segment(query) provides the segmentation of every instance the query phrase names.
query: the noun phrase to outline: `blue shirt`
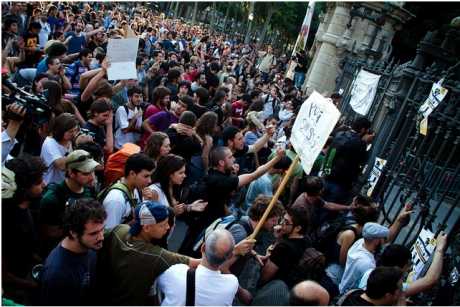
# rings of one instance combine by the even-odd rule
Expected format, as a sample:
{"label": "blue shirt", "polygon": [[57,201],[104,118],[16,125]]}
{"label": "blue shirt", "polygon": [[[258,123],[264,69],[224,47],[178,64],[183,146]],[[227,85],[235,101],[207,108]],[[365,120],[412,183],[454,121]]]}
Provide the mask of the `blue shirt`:
{"label": "blue shirt", "polygon": [[68,44],[68,54],[79,53],[83,47],[84,48],[86,45],[86,39],[83,33],[82,32],[80,36],[76,36],[76,32],[67,32],[65,35],[66,38],[70,36],[72,36]]}
{"label": "blue shirt", "polygon": [[252,204],[258,195],[261,194],[265,196],[272,196],[273,194],[273,185],[269,174],[265,174],[259,178],[251,183],[249,186],[246,196],[245,201],[245,207],[244,209],[246,210],[251,207]]}
{"label": "blue shirt", "polygon": [[96,273],[96,263],[97,257],[95,251],[90,250],[86,253],[78,254],[64,248],[59,243],[51,252],[46,260],[41,277],[41,305],[58,305],[62,306],[71,305],[89,305],[94,303],[91,298],[91,294],[94,290]]}

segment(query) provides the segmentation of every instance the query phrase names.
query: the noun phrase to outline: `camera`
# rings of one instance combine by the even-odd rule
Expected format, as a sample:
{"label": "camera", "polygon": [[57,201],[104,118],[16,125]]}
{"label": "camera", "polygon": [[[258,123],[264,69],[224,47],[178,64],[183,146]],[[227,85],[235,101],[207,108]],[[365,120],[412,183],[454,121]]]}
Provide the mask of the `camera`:
{"label": "camera", "polygon": [[52,113],[52,108],[48,105],[47,100],[44,96],[40,95],[35,95],[28,92],[18,87],[5,78],[4,77],[1,84],[11,90],[11,94],[7,94],[4,92],[2,92],[3,112],[7,108],[5,107],[15,102],[25,108],[26,112],[25,118],[23,118],[19,115],[12,112],[5,111],[5,118],[13,120],[30,120],[35,123],[40,124],[49,121]]}

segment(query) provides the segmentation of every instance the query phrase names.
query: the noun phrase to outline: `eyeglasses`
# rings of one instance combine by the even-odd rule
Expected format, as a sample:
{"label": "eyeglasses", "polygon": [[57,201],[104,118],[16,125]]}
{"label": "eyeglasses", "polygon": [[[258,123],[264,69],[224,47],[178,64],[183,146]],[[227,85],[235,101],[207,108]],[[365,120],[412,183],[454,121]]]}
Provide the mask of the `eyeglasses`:
{"label": "eyeglasses", "polygon": [[286,219],[284,217],[280,220],[279,225],[286,226],[291,226],[294,224],[292,223],[291,223]]}

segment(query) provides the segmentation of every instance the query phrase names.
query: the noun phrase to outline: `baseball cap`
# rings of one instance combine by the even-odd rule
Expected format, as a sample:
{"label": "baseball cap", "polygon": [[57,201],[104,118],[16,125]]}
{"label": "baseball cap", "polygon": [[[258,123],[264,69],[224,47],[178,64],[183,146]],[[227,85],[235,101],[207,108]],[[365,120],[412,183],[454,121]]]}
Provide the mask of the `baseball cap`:
{"label": "baseball cap", "polygon": [[66,161],[66,169],[74,169],[81,172],[88,173],[94,171],[95,168],[101,164],[97,163],[88,152],[84,150],[74,150],[67,156]]}
{"label": "baseball cap", "polygon": [[163,221],[169,217],[169,212],[167,207],[156,201],[144,201],[134,209],[134,222],[131,226],[130,231],[131,235],[137,235],[141,230],[142,226],[147,225],[153,225]]}
{"label": "baseball cap", "polygon": [[389,229],[385,226],[373,222],[369,222],[364,225],[362,232],[363,238],[368,239],[374,239],[387,238],[389,234]]}

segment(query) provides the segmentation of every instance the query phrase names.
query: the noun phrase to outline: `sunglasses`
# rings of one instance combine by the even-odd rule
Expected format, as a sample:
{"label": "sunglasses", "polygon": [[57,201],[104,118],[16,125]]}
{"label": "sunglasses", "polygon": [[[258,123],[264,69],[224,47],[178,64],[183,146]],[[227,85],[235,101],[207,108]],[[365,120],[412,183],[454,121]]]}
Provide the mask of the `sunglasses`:
{"label": "sunglasses", "polygon": [[75,160],[67,163],[67,166],[71,165],[71,164],[83,162],[87,160],[88,160],[92,159],[91,155],[83,155],[79,157]]}

